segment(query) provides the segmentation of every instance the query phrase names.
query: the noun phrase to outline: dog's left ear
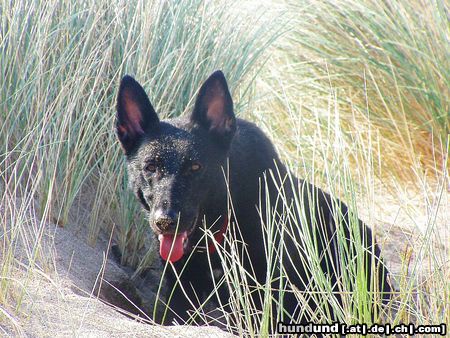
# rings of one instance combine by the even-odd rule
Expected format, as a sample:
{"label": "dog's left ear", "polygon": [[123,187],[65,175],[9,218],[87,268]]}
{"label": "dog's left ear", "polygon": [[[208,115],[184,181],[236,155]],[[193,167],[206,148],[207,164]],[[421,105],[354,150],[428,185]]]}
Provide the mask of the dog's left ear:
{"label": "dog's left ear", "polygon": [[191,118],[191,122],[199,125],[208,130],[217,142],[223,146],[228,147],[235,132],[236,128],[236,119],[233,110],[233,103],[224,74],[220,70],[214,72],[203,84],[199,91]]}

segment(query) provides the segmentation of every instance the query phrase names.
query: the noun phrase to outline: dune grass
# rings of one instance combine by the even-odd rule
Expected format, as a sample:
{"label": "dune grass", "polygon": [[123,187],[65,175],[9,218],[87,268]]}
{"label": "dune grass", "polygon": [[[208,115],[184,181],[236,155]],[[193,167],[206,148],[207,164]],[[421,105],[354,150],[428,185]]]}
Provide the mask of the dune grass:
{"label": "dune grass", "polygon": [[[386,1],[366,0],[356,1],[326,1],[304,0],[286,2],[292,16],[290,33],[278,43],[277,49],[282,51],[261,80],[262,86],[276,92],[280,99],[284,98],[296,115],[301,107],[304,123],[309,122],[307,130],[314,129],[317,121],[324,126],[326,120],[336,118],[335,112],[327,108],[333,100],[339,102],[339,122],[345,135],[354,135],[363,131],[367,140],[380,148],[373,148],[375,165],[382,166],[387,177],[394,176],[405,182],[415,182],[417,171],[443,172],[450,125],[450,93],[449,89],[450,55],[447,47],[449,42],[448,11],[444,1]],[[345,141],[349,143],[354,141],[354,137],[348,137]],[[361,162],[354,160],[354,168]],[[282,133],[290,137],[292,133]],[[397,170],[400,163],[402,170]]]}
{"label": "dune grass", "polygon": [[[135,76],[144,86],[158,112],[164,116],[174,116],[190,111],[198,86],[214,69],[222,69],[227,77],[239,115],[253,120],[267,132],[294,173],[325,188],[348,203],[355,215],[365,210],[369,225],[376,226],[378,217],[373,206],[379,181],[390,187],[412,185],[426,202],[425,221],[410,219],[421,236],[412,251],[417,259],[411,261],[405,255],[402,266],[403,272],[396,276],[400,293],[388,316],[392,322],[449,323],[449,304],[448,259],[433,248],[445,245],[436,228],[442,227],[436,215],[448,208],[449,94],[448,9],[443,1],[319,1],[305,0],[278,4],[240,3],[236,1],[68,1],[1,1],[0,58],[0,258],[0,322],[11,323],[20,333],[20,324],[3,309],[19,310],[26,282],[19,293],[11,287],[13,269],[24,268],[14,259],[19,242],[25,243],[28,268],[50,269],[52,257],[41,256],[43,223],[50,222],[63,226],[87,226],[91,245],[101,233],[115,229],[117,242],[124,253],[124,263],[143,269],[151,262],[148,233],[138,206],[128,188],[123,159],[113,131],[115,97],[121,76],[127,73]],[[270,311],[265,312],[255,321],[236,250],[223,260],[234,292],[232,300],[235,318],[226,314],[229,328],[247,336],[268,332]],[[344,322],[355,322],[365,319],[367,312],[356,297],[346,303],[357,302],[354,308],[337,309]],[[270,215],[263,215],[270,234],[278,226],[270,222]],[[30,226],[30,211],[39,214],[40,223]],[[270,303],[270,289],[264,284],[262,296]],[[268,236],[268,255],[275,255]],[[366,208],[361,211],[360,196],[364,196]],[[429,272],[423,273],[423,265],[430,266]],[[327,289],[324,281],[317,288]]]}

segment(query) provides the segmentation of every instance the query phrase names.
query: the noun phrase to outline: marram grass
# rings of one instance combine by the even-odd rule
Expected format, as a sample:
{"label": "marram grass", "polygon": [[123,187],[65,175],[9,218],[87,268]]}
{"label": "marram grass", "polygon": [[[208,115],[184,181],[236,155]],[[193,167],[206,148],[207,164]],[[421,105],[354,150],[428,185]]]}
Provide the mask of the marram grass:
{"label": "marram grass", "polygon": [[[414,248],[418,258],[411,260],[406,252],[400,271],[395,272],[398,294],[382,315],[387,322],[450,323],[448,268],[447,258],[434,248],[442,245],[436,215],[448,207],[449,84],[448,9],[444,1],[311,1],[243,5],[236,1],[49,1],[20,0],[0,3],[0,247],[0,325],[12,326],[17,334],[23,333],[21,322],[10,313],[20,313],[28,280],[13,283],[16,269],[30,270],[51,270],[53,258],[43,256],[42,232],[47,221],[63,226],[87,226],[89,243],[93,243],[104,229],[116,229],[116,240],[124,253],[124,262],[144,269],[153,258],[147,250],[145,221],[128,187],[122,155],[113,131],[115,97],[121,76],[127,73],[135,76],[144,86],[158,112],[165,116],[183,114],[191,109],[198,86],[214,69],[223,69],[232,88],[237,114],[254,120],[267,131],[285,160],[297,175],[323,186],[348,204],[355,216],[365,211],[377,233],[383,235],[384,229],[378,229],[372,203],[377,194],[374,186],[378,179],[389,177],[388,184],[415,184],[426,201],[429,217],[416,228],[425,229]],[[268,335],[272,317],[282,313],[271,313],[270,273],[259,291],[266,310],[258,314],[248,294],[248,282],[252,275],[243,272],[239,262],[244,252],[237,251],[228,243],[230,252],[222,257],[232,293],[231,306],[234,313],[223,315],[229,330],[244,336]],[[352,323],[368,320],[362,287],[356,287],[356,296],[347,298],[343,307],[332,302],[342,321]],[[332,297],[325,279],[317,272],[315,289],[308,294],[298,294],[299,301],[315,296],[317,302]],[[268,257],[276,257],[276,249],[270,244],[278,226],[269,213],[261,216],[268,231],[266,246]],[[20,265],[14,258],[19,244],[24,244],[29,266]],[[366,197],[368,207],[362,210],[358,199],[361,195]],[[203,322],[212,319],[200,309],[196,312]],[[319,320],[326,320],[326,310],[315,313]],[[36,222],[30,222],[33,213],[39,216]],[[430,272],[421,270],[424,265],[431,267]],[[269,272],[275,263],[269,258]]]}

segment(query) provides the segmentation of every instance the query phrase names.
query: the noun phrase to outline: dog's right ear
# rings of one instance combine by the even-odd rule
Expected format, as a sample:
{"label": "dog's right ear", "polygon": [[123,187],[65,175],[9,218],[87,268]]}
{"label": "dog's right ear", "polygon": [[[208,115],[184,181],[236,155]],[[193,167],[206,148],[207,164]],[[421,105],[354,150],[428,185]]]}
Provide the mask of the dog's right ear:
{"label": "dog's right ear", "polygon": [[123,77],[120,86],[117,101],[116,132],[125,154],[129,154],[134,150],[145,133],[155,132],[159,125],[159,119],[154,109],[151,104],[147,95],[141,85],[129,75]]}

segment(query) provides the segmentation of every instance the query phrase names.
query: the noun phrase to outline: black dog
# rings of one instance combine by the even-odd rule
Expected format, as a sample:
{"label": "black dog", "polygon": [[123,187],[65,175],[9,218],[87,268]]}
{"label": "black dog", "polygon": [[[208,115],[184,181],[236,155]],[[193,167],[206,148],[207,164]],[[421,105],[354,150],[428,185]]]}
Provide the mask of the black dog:
{"label": "black dog", "polygon": [[[179,317],[186,319],[188,310],[200,305],[213,289],[213,270],[223,271],[216,249],[210,237],[207,243],[204,234],[205,226],[213,232],[218,243],[222,244],[225,231],[232,226],[238,227],[239,239],[249,252],[243,260],[246,269],[254,275],[259,283],[264,283],[268,272],[262,221],[269,205],[274,210],[274,216],[279,222],[295,200],[303,204],[303,216],[298,208],[292,208],[294,216],[287,224],[291,230],[275,234],[275,247],[284,243],[277,259],[284,261],[271,276],[276,279],[282,272],[299,291],[306,291],[314,284],[312,272],[305,262],[309,259],[304,249],[307,245],[303,232],[314,238],[316,257],[333,290],[338,292],[342,274],[341,267],[348,266],[345,273],[355,275],[362,272],[355,268],[357,259],[363,259],[368,291],[379,291],[385,299],[390,288],[386,281],[387,271],[381,262],[379,249],[373,240],[370,229],[359,220],[358,235],[351,235],[349,217],[346,205],[311,185],[289,175],[268,138],[252,123],[235,118],[232,99],[223,73],[216,70],[200,88],[192,113],[188,116],[160,121],[143,88],[131,76],[124,76],[120,86],[117,105],[117,134],[126,156],[131,185],[137,197],[147,213],[150,226],[160,240],[160,254],[163,260],[172,262],[178,274],[185,267],[180,279],[184,290],[175,286],[177,280],[173,273],[168,274],[168,291],[175,289],[170,306]],[[283,307],[290,320],[308,321],[312,318],[304,313],[298,316],[305,304],[314,309],[323,305],[310,298],[302,305],[291,291],[283,294]],[[230,220],[229,213],[228,196],[232,197],[233,212]],[[228,295],[225,289],[220,294],[221,302],[226,304]],[[335,314],[329,309],[327,320],[335,321]],[[280,295],[276,293],[272,308],[276,309]],[[255,305],[261,309],[260,297],[254,296]],[[200,242],[208,249],[201,250],[193,245]],[[281,189],[286,198],[282,204],[279,197]],[[273,284],[279,289],[280,283],[278,279]],[[338,232],[344,240],[338,243]],[[336,299],[341,303],[341,297],[336,294]],[[264,190],[264,174],[267,182]]]}

